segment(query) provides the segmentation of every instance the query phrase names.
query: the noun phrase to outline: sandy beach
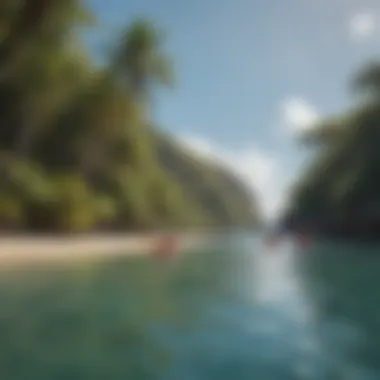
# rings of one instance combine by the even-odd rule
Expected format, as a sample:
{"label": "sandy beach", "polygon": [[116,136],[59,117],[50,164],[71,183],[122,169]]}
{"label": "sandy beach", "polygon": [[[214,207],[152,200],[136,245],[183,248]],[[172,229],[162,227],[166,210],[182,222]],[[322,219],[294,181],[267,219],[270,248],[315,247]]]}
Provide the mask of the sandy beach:
{"label": "sandy beach", "polygon": [[[107,258],[111,256],[126,255],[148,254],[153,251],[156,243],[162,234],[148,234],[144,235],[128,234],[108,235],[95,235],[73,236],[58,237],[54,236],[20,236],[0,237],[0,265],[9,264],[49,263],[67,261],[76,261]],[[195,246],[202,241],[200,234],[176,234],[178,238],[181,249],[186,249]]]}

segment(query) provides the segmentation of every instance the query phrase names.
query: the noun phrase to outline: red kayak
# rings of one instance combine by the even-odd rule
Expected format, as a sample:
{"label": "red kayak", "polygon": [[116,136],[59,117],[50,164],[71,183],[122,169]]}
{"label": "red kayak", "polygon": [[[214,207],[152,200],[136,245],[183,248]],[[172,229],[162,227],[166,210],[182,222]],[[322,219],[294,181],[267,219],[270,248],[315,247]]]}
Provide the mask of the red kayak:
{"label": "red kayak", "polygon": [[304,231],[297,233],[295,236],[296,242],[299,247],[304,250],[308,249],[310,245],[311,235],[312,234],[308,231]]}
{"label": "red kayak", "polygon": [[154,249],[153,251],[155,256],[160,259],[169,259],[176,256],[178,254],[179,250],[179,243],[177,239],[173,236],[167,236],[159,238],[158,242],[155,243]]}

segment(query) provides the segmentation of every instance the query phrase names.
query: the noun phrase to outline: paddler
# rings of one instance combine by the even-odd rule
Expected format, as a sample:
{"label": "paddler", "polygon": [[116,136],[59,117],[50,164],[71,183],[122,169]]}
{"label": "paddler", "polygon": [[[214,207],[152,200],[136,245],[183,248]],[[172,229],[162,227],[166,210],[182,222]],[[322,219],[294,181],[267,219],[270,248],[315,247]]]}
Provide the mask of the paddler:
{"label": "paddler", "polygon": [[168,259],[173,257],[177,255],[179,251],[179,244],[177,238],[173,235],[165,235],[167,236],[160,237],[154,248],[154,252],[155,256],[161,259]]}

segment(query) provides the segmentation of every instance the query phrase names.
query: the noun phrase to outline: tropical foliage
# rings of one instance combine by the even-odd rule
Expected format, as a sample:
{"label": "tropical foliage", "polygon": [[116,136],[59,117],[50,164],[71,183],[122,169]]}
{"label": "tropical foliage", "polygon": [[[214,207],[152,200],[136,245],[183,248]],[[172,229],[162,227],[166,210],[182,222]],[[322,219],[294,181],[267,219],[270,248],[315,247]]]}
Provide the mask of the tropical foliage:
{"label": "tropical foliage", "polygon": [[294,189],[291,205],[288,217],[299,222],[306,221],[320,225],[339,224],[347,223],[361,225],[362,230],[380,222],[380,156],[379,152],[380,134],[380,65],[371,64],[359,73],[353,82],[353,88],[359,96],[357,106],[341,116],[329,119],[305,137],[305,141],[314,146],[318,144],[316,157],[311,164]]}
{"label": "tropical foliage", "polygon": [[[170,61],[163,48],[163,36],[147,21],[137,20],[124,30],[118,44],[103,66],[95,65],[80,39],[83,28],[95,27],[96,21],[80,0],[1,0],[0,5],[0,228],[65,231],[79,231],[95,229],[141,229],[166,226],[191,225],[248,225],[256,222],[257,215],[243,186],[228,173],[214,165],[196,160],[156,128],[150,116],[151,107],[160,86],[173,86],[174,80]],[[216,177],[220,183],[216,185],[211,178]]]}

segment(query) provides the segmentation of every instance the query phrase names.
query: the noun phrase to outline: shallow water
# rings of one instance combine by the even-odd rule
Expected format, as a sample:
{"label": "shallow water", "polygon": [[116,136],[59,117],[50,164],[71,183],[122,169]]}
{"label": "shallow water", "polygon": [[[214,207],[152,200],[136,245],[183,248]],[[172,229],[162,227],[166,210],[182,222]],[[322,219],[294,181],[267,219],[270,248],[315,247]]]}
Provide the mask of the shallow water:
{"label": "shallow water", "polygon": [[167,380],[208,379],[274,379],[380,379],[380,254],[380,247],[355,248],[339,245],[316,244],[305,251],[299,251],[289,243],[270,251],[265,249],[258,238],[240,234],[216,239],[211,246],[192,252],[186,252],[171,262],[160,262],[148,257],[130,257],[106,263],[90,263],[78,266],[2,272],[0,278],[0,379],[79,379],[163,379]]}

